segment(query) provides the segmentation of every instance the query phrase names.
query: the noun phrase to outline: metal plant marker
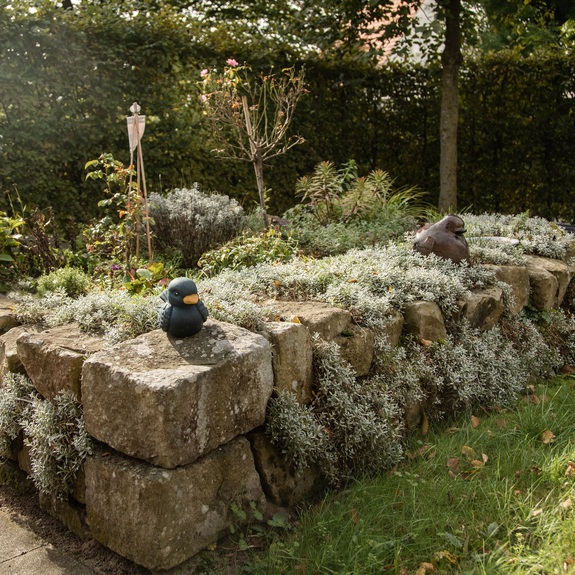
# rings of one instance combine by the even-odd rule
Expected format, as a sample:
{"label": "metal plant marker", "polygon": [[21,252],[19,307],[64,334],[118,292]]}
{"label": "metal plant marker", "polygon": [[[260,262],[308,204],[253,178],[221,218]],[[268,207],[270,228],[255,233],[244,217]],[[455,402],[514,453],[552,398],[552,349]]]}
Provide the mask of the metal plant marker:
{"label": "metal plant marker", "polygon": [[[134,152],[137,148],[136,164],[137,186],[138,193],[142,195],[144,207],[144,219],[146,232],[148,251],[148,257],[150,264],[153,260],[153,256],[149,223],[149,215],[147,193],[143,156],[141,143],[141,139],[145,129],[145,115],[139,115],[141,108],[135,101],[130,108],[130,112],[134,115],[127,117],[127,122],[130,152],[130,165],[134,166]],[[136,258],[139,258],[139,240],[140,236],[139,232],[140,224],[138,215],[136,222]],[[132,182],[132,177],[130,174],[130,187]]]}

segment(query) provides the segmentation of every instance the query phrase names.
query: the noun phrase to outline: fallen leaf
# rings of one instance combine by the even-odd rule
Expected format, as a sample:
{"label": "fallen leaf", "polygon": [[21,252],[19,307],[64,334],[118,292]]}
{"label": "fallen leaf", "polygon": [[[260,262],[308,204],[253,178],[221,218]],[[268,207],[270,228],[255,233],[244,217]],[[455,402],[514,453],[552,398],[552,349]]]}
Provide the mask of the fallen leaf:
{"label": "fallen leaf", "polygon": [[436,570],[433,564],[426,562],[422,562],[416,572],[416,575],[425,575],[428,573],[434,573],[437,571]]}
{"label": "fallen leaf", "polygon": [[497,427],[500,429],[505,429],[507,426],[507,421],[502,419],[497,419],[496,422]]}
{"label": "fallen leaf", "polygon": [[466,445],[465,445],[461,447],[461,453],[471,460],[472,459],[476,459],[477,455],[474,449]]}
{"label": "fallen leaf", "polygon": [[291,321],[292,323],[301,324],[301,322],[298,316],[294,316]]}
{"label": "fallen leaf", "polygon": [[531,513],[531,517],[537,517],[543,513],[543,509],[539,508],[535,508]]}
{"label": "fallen leaf", "polygon": [[566,510],[572,507],[572,500],[570,499],[566,499],[560,503],[560,508],[564,510]]}
{"label": "fallen leaf", "polygon": [[452,458],[448,459],[447,464],[448,469],[451,473],[458,474],[460,470],[459,465],[460,461],[459,458]]}
{"label": "fallen leaf", "polygon": [[477,428],[478,428],[481,422],[480,418],[472,415],[470,419],[471,421],[472,428],[476,429]]}
{"label": "fallen leaf", "polygon": [[541,402],[540,401],[539,397],[534,394],[528,394],[530,395],[525,395],[522,399],[523,401],[527,403],[531,403],[537,405]]}
{"label": "fallen leaf", "polygon": [[418,341],[420,341],[420,344],[426,347],[430,347],[433,342],[430,340],[424,339],[422,338]]}
{"label": "fallen leaf", "polygon": [[564,375],[574,374],[575,372],[575,366],[565,365],[561,368],[560,372]]}
{"label": "fallen leaf", "polygon": [[473,460],[469,463],[474,467],[479,468],[484,466],[484,462],[480,460],[474,459],[476,460]]}
{"label": "fallen leaf", "polygon": [[482,459],[485,465],[487,463],[489,459],[487,455],[484,453],[482,453]]}
{"label": "fallen leaf", "polygon": [[543,432],[541,437],[544,444],[548,444],[552,443],[555,439],[556,438],[555,434],[551,431],[547,430]]}
{"label": "fallen leaf", "polygon": [[425,454],[431,449],[430,445],[425,444],[418,449],[412,452],[407,454],[407,458],[410,459],[414,459],[420,456]]}
{"label": "fallen leaf", "polygon": [[358,514],[356,509],[352,509],[351,512],[352,520],[355,525],[357,525],[358,521]]}
{"label": "fallen leaf", "polygon": [[462,428],[454,427],[450,427],[445,430],[446,435],[447,434],[454,434],[462,430],[460,429]]}
{"label": "fallen leaf", "polygon": [[442,550],[444,551],[437,552],[434,556],[436,560],[438,560],[447,559],[450,563],[455,564],[459,563],[458,562],[458,557],[449,552],[450,551]]}
{"label": "fallen leaf", "polygon": [[347,280],[347,283],[358,283],[358,280],[354,278]]}
{"label": "fallen leaf", "polygon": [[281,282],[278,280],[274,280],[274,284],[277,290],[281,286]]}
{"label": "fallen leaf", "polygon": [[565,476],[568,477],[574,477],[575,475],[575,462],[571,461],[569,461],[565,472]]}

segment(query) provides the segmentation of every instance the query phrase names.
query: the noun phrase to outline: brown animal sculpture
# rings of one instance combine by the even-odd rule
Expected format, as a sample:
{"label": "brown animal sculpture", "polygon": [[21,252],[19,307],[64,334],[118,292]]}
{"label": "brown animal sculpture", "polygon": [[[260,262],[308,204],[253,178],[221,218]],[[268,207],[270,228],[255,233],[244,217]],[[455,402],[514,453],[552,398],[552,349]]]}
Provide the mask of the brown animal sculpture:
{"label": "brown animal sculpture", "polygon": [[434,224],[425,226],[417,232],[414,245],[414,249],[421,254],[426,255],[433,253],[440,257],[451,260],[456,263],[469,259],[469,250],[467,242],[463,234],[465,233],[465,226],[464,222],[460,217],[453,215],[448,215],[438,222]]}

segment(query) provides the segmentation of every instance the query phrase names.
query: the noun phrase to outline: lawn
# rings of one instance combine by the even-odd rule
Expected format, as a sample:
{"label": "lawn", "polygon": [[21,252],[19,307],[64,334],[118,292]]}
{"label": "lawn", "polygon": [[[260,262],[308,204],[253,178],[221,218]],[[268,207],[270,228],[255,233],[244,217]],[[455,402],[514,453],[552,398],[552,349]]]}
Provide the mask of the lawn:
{"label": "lawn", "polygon": [[[573,377],[561,377],[530,389],[513,409],[476,410],[426,432],[411,436],[405,461],[379,477],[358,481],[341,492],[329,494],[319,502],[303,510],[289,528],[280,522],[273,532],[254,526],[248,531],[235,535],[238,546],[256,550],[248,558],[242,555],[240,572],[256,573],[331,574],[486,574],[528,574],[575,573],[573,489],[575,474],[575,393]],[[204,573],[231,572],[214,559],[215,553],[205,555]]]}

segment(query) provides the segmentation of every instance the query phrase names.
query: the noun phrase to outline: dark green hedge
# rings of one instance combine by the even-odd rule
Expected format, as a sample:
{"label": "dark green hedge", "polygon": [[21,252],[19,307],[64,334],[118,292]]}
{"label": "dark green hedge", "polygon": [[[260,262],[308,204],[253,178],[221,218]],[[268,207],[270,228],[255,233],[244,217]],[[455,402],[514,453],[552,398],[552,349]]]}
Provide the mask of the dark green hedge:
{"label": "dark green hedge", "polygon": [[[102,196],[102,184],[85,181],[84,164],[105,151],[128,163],[126,117],[131,102],[138,100],[148,118],[143,143],[148,191],[162,191],[195,183],[238,199],[248,208],[257,204],[256,182],[250,165],[221,162],[212,155],[196,90],[201,68],[222,65],[230,55],[243,62],[251,59],[247,49],[221,38],[211,43],[197,30],[159,12],[125,22],[102,9],[82,18],[54,10],[15,19],[0,11],[0,209],[7,209],[16,189],[27,206],[54,206],[61,222],[67,229],[98,214],[97,202]],[[521,212],[573,221],[575,214],[570,195],[575,188],[575,54],[545,53],[526,58],[508,52],[484,56],[465,63],[461,76],[460,150],[459,157],[459,204],[477,211]],[[297,110],[294,128],[307,142],[273,161],[265,172],[266,186],[272,189],[270,212],[278,214],[294,204],[294,182],[321,161],[330,160],[339,164],[355,158],[363,174],[376,167],[387,170],[400,186],[413,184],[428,192],[430,201],[435,203],[438,193],[439,139],[439,71],[418,66],[387,65],[379,68],[358,60],[297,60],[286,53],[267,52],[250,61],[256,67],[305,65],[309,91]]]}

